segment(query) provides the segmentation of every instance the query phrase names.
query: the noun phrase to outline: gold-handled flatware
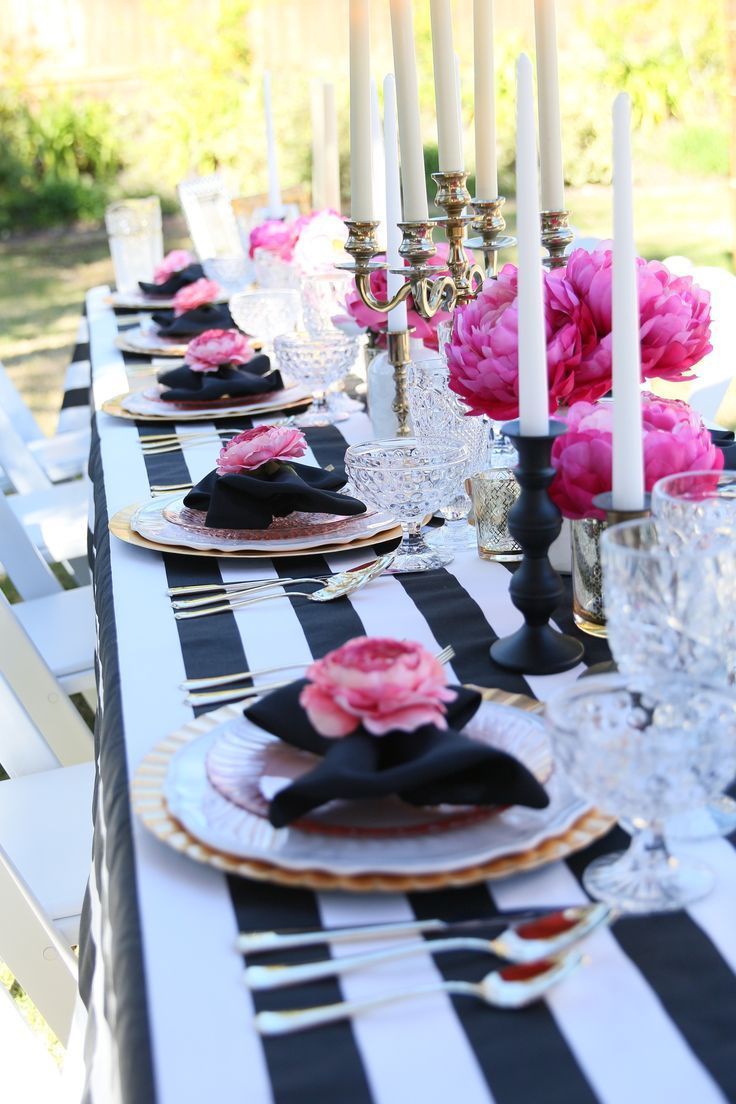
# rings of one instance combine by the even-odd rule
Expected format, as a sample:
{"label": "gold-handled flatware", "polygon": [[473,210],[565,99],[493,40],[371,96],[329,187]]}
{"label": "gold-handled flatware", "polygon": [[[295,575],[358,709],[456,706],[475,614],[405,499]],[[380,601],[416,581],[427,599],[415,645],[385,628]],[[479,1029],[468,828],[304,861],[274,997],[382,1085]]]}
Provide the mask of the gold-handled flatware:
{"label": "gold-handled flatware", "polygon": [[273,594],[260,594],[255,597],[245,597],[238,595],[217,595],[215,599],[219,604],[205,608],[187,609],[177,609],[173,616],[178,619],[186,619],[233,611],[265,601],[288,597],[303,597],[310,601],[319,602],[328,602],[350,595],[364,586],[383,572],[394,559],[395,551],[380,557],[365,569],[341,572],[331,577],[325,585],[313,592],[293,591],[282,589]]}
{"label": "gold-handled flatware", "polygon": [[168,494],[180,491],[186,491],[192,489],[192,483],[183,483],[181,484],[161,485],[155,484],[150,487],[151,492],[155,494]]}
{"label": "gold-handled flatware", "polygon": [[[509,927],[494,938],[454,937],[429,941],[422,939],[408,943],[402,942],[390,948],[291,966],[278,964],[248,966],[245,970],[245,982],[252,990],[269,990],[336,976],[417,955],[467,951],[490,955],[510,962],[525,963],[559,955],[613,919],[613,911],[603,903],[566,911],[575,915],[568,918],[559,913],[559,930],[555,931],[554,915],[541,925],[536,921]],[[529,937],[525,937],[525,928],[530,932]]]}
{"label": "gold-handled flatware", "polygon": [[[254,679],[258,677],[304,668],[310,664],[312,660],[280,666],[207,677],[187,679],[180,684],[181,688],[187,690],[202,690],[241,682]],[[439,662],[444,664],[454,658],[455,653],[452,645],[448,645],[439,652],[436,657]]]}
{"label": "gold-handled flatware", "polygon": [[275,579],[243,584],[224,584],[218,591],[198,597],[192,597],[174,598],[171,604],[173,609],[181,609],[194,608],[232,599],[242,595],[247,595],[259,590],[272,589],[306,582],[319,583],[323,584],[329,581],[330,575],[321,577],[305,577],[297,579]]}
{"label": "gold-handled flatware", "polygon": [[362,1000],[342,1001],[333,1004],[295,1010],[259,1012],[254,1019],[257,1030],[263,1035],[281,1035],[338,1021],[365,1010],[374,1009],[399,1001],[437,992],[476,998],[493,1007],[512,1010],[524,1007],[541,998],[551,987],[570,975],[585,960],[579,952],[573,951],[563,957],[542,959],[532,963],[509,965],[500,970],[489,973],[477,983],[458,980],[439,981]]}

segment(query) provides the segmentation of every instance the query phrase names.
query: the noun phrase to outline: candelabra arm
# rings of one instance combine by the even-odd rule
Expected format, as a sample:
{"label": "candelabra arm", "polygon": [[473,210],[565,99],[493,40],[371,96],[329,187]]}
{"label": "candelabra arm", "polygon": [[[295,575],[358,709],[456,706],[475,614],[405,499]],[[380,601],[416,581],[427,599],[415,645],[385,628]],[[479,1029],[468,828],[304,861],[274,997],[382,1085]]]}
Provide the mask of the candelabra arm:
{"label": "candelabra arm", "polygon": [[395,307],[406,300],[412,292],[412,285],[408,282],[403,285],[389,301],[379,301],[373,294],[370,287],[370,273],[356,272],[355,277],[356,288],[364,304],[370,309],[380,313],[387,313]]}

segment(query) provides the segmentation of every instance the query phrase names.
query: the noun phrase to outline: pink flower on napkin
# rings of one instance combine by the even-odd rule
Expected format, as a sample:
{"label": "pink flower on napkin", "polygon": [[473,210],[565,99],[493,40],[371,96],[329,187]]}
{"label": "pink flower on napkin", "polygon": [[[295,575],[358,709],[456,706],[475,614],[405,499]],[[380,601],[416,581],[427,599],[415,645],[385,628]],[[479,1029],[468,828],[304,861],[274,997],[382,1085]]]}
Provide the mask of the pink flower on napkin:
{"label": "pink flower on napkin", "polygon": [[[552,451],[552,463],[557,472],[550,489],[550,496],[567,518],[595,517],[604,520],[605,514],[592,506],[592,499],[598,494],[612,491],[613,404],[609,402],[589,403],[581,402],[573,405],[565,417],[569,431],[555,440]],[[643,395],[642,400],[645,489],[649,492],[661,477],[683,471],[720,470],[724,462],[723,452],[714,445],[709,432],[696,412],[684,402]]]}
{"label": "pink flower on napkin", "polygon": [[200,278],[191,284],[180,289],[173,298],[174,313],[176,317],[196,308],[213,303],[219,297],[221,290],[217,282],[204,278]]}
{"label": "pink flower on napkin", "polygon": [[382,638],[357,637],[314,663],[306,670],[306,677],[312,681],[300,694],[300,702],[316,731],[326,738],[336,738],[348,735],[361,725],[372,735],[381,736],[393,730],[412,732],[423,725],[431,724],[443,729],[447,727],[444,703],[454,700],[456,692],[447,688],[445,669],[434,656],[418,643]]}
{"label": "pink flower on napkin", "polygon": [[155,268],[154,273],[154,282],[157,284],[162,284],[173,275],[190,265],[195,263],[195,258],[188,250],[174,250],[169,252]]}
{"label": "pink flower on napkin", "polygon": [[206,373],[216,371],[223,365],[243,365],[253,357],[253,350],[247,337],[240,332],[232,330],[212,329],[198,335],[189,342],[185,355],[185,363],[194,371]]}
{"label": "pink flower on napkin", "polygon": [[265,425],[248,430],[237,435],[221,449],[216,468],[218,475],[235,474],[253,470],[271,461],[285,460],[302,456],[307,448],[306,438],[300,430],[286,427]]}

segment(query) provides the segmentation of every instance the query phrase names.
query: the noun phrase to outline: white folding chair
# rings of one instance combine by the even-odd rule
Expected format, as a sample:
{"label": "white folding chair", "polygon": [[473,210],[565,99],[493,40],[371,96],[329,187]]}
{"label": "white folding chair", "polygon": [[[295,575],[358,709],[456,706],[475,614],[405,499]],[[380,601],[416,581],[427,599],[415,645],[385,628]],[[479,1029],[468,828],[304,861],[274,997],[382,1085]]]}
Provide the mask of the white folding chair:
{"label": "white folding chair", "polygon": [[0,1061],[4,1098],[8,1101],[34,1101],[46,1104],[61,1104],[63,1085],[60,1072],[42,1042],[29,1027],[20,1011],[4,986],[0,985]]}
{"label": "white folding chair", "polygon": [[12,621],[16,621],[67,694],[83,693],[93,707],[96,701],[94,672],[95,618],[92,591],[89,586],[65,590],[49,568],[10,507],[8,498],[0,496],[0,562],[23,600],[11,606],[3,597],[0,601],[0,626],[8,625],[7,633],[13,633]]}
{"label": "white folding chair", "polygon": [[243,257],[244,251],[233,209],[231,196],[222,173],[216,172],[209,175],[191,178],[180,183],[177,188],[181,206],[196,253],[202,261],[210,258]]}

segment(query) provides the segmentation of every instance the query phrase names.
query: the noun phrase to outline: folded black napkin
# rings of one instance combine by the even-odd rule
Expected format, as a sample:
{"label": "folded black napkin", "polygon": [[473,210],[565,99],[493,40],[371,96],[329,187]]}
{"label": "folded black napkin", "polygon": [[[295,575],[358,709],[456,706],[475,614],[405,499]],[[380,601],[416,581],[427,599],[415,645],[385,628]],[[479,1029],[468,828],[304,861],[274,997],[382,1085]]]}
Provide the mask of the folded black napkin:
{"label": "folded black napkin", "polygon": [[713,442],[724,453],[724,470],[731,471],[736,470],[736,436],[733,431],[709,429],[709,433]]}
{"label": "folded black napkin", "polygon": [[171,402],[206,401],[221,399],[227,397],[240,397],[267,393],[284,389],[282,378],[277,369],[272,372],[269,358],[262,354],[254,357],[244,365],[222,365],[214,372],[198,372],[185,365],[159,374],[157,381],[169,389],[160,394],[161,399]]}
{"label": "folded black napkin", "polygon": [[157,326],[160,336],[185,338],[192,337],[211,329],[233,329],[237,328],[230,314],[228,304],[208,304],[185,312],[176,318],[172,310],[159,311],[152,314],[152,319]]}
{"label": "folded black napkin", "polygon": [[479,693],[456,686],[457,698],[447,705],[448,730],[426,725],[411,733],[395,731],[376,738],[361,728],[343,738],[329,739],[321,736],[312,726],[298,698],[308,680],[300,680],[270,694],[244,711],[248,720],[290,744],[324,757],[315,768],[279,792],[270,803],[269,821],[278,828],[288,824],[324,804],[337,799],[367,799],[394,795],[413,805],[521,805],[544,809],[550,801],[543,787],[523,764],[507,753],[485,745],[460,731],[476,712],[482,700]]}
{"label": "folded black napkin", "polygon": [[256,469],[238,474],[218,475],[215,470],[205,476],[185,497],[184,504],[190,508],[206,512],[206,525],[215,528],[266,529],[275,517],[284,517],[295,511],[316,512],[347,516],[359,515],[366,511],[365,504],[352,497],[336,493],[346,482],[345,475],[290,461],[271,461]]}
{"label": "folded black napkin", "polygon": [[204,277],[204,271],[202,265],[198,263],[193,263],[174,273],[165,281],[159,284],[139,281],[139,287],[144,294],[151,297],[171,297],[182,288]]}

